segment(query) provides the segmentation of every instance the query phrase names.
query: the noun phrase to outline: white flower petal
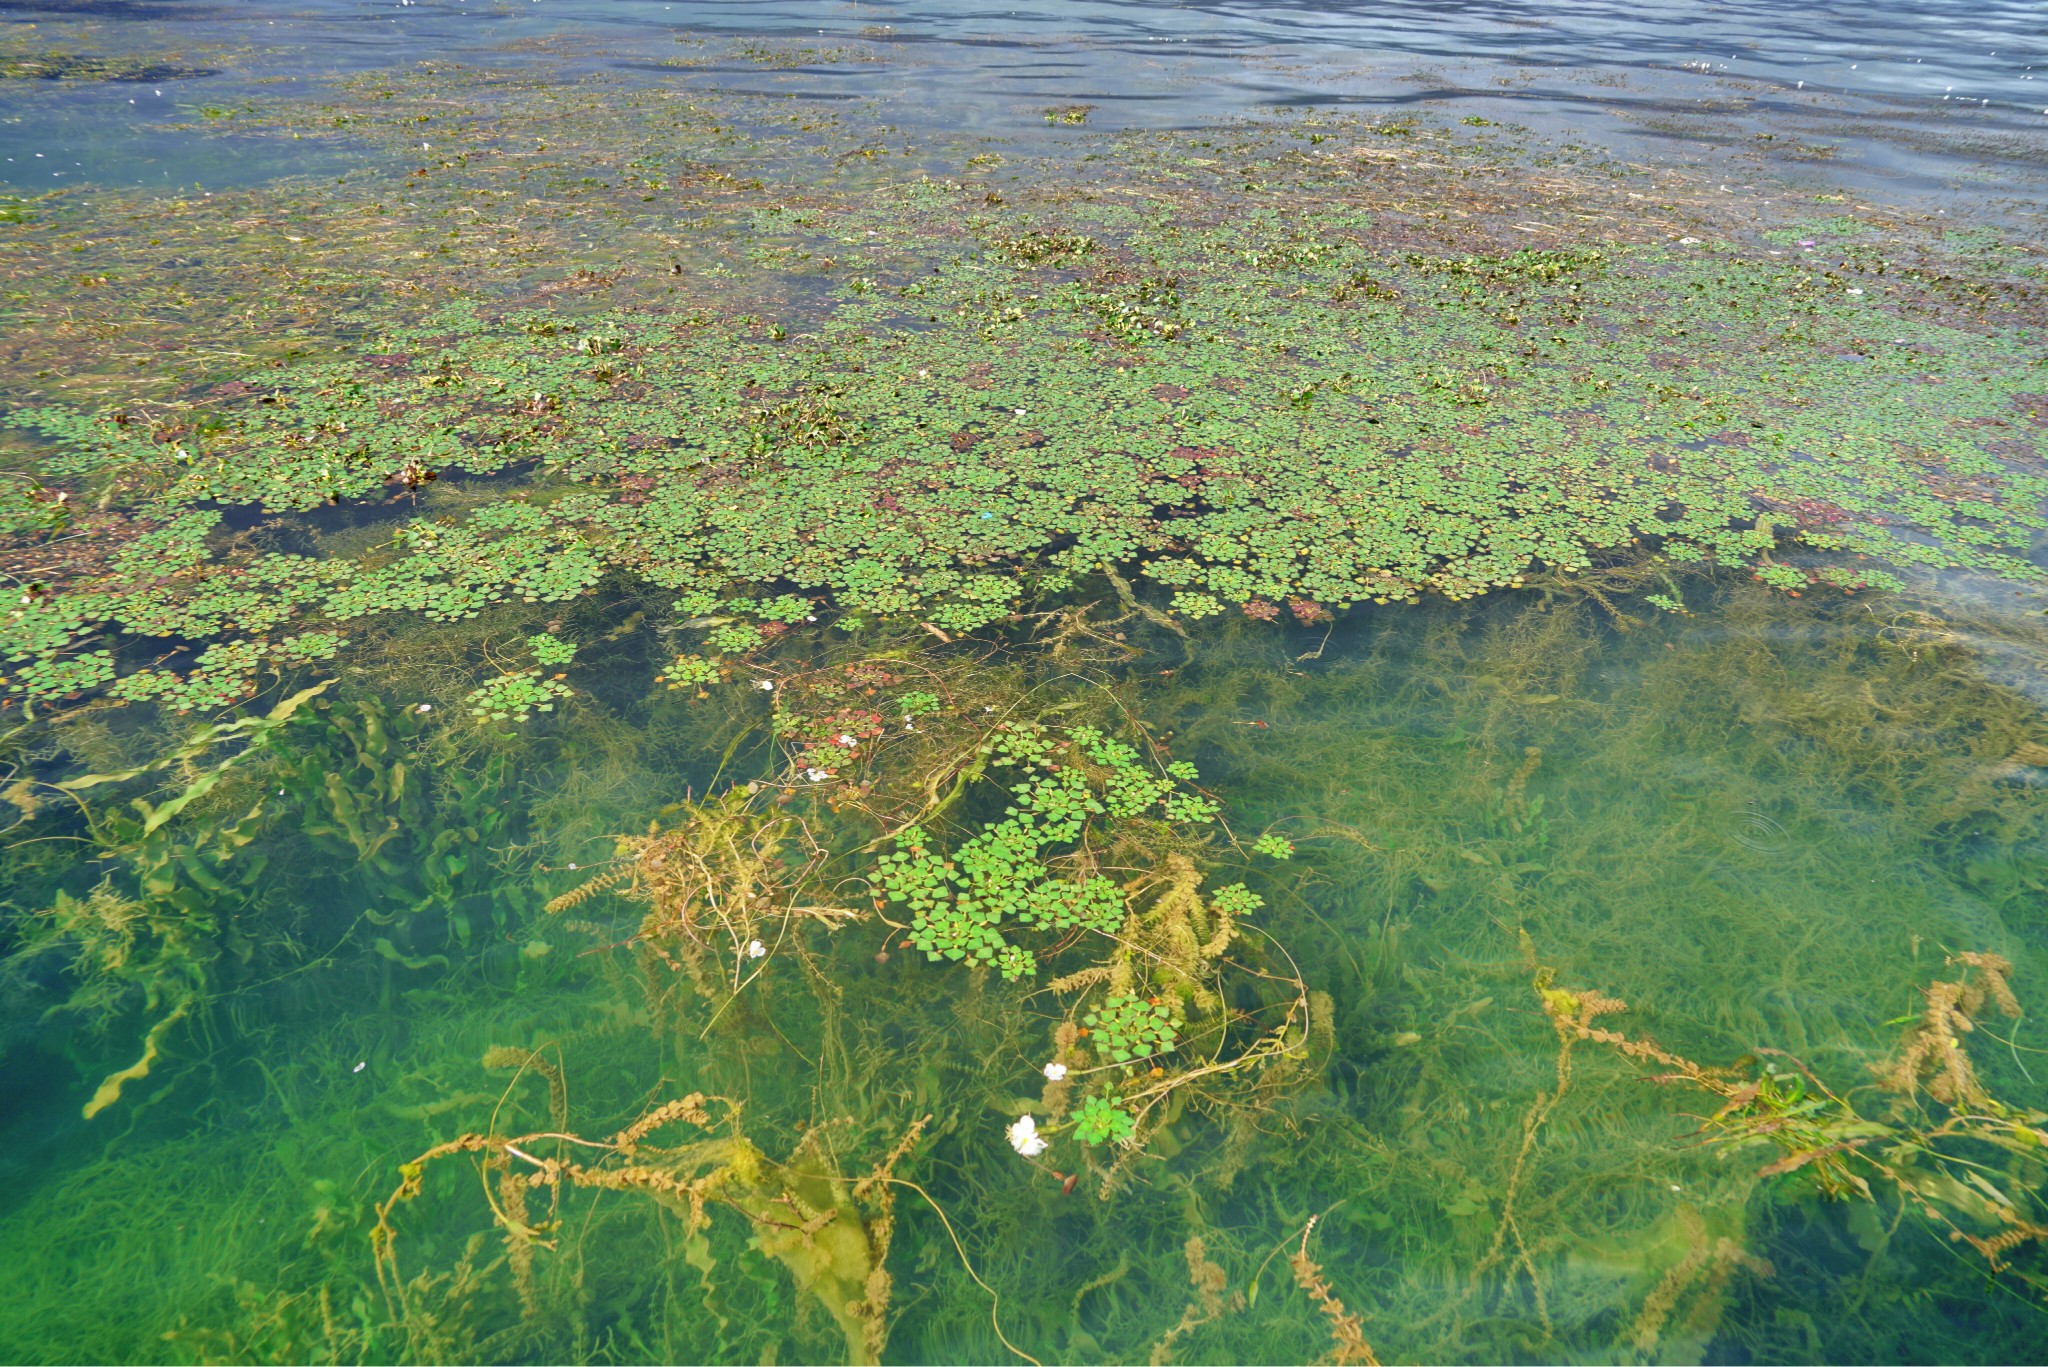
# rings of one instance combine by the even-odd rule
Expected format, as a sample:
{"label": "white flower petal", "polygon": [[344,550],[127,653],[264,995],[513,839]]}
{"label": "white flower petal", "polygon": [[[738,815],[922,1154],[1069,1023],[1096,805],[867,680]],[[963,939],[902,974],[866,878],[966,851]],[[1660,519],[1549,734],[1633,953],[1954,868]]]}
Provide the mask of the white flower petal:
{"label": "white flower petal", "polygon": [[1013,1149],[1021,1155],[1027,1157],[1034,1157],[1043,1152],[1049,1147],[1048,1141],[1038,1134],[1034,1117],[1026,1114],[1007,1128],[1006,1135]]}
{"label": "white flower petal", "polygon": [[1044,1066],[1043,1073],[1048,1080],[1057,1082],[1067,1077],[1068,1069],[1066,1065],[1056,1062],[1050,1062]]}

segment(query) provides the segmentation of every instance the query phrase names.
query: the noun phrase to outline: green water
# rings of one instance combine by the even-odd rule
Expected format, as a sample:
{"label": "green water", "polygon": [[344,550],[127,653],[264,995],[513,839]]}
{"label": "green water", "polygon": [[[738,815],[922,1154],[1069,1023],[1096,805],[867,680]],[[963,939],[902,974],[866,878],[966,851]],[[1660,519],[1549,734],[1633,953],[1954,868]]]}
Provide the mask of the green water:
{"label": "green water", "polygon": [[[234,160],[239,174],[166,195],[72,161],[0,206],[0,1093],[0,1351],[23,1362],[2037,1361],[2048,1338],[2048,729],[2042,551],[2048,483],[2048,282],[2024,204],[1868,202],[1780,146],[1768,181],[1746,120],[1719,162],[1656,162],[1509,122],[1508,102],[1258,115],[1165,132],[1068,95],[987,96],[987,51],[897,44],[886,27],[822,46],[657,30],[615,43],[520,6],[407,66],[376,43],[331,81],[261,35],[180,55],[157,30],[81,19],[6,35],[23,133],[79,128],[148,183]],[[945,95],[854,105],[794,97],[870,85],[889,67]],[[1202,64],[1157,78],[1200,99]]]}
{"label": "green water", "polygon": [[[445,1158],[393,1217],[395,1268],[380,1286],[368,1236],[406,1158],[459,1134],[556,1131],[543,1078],[482,1064],[489,1049],[537,1050],[561,1069],[570,1129],[602,1137],[655,1103],[697,1091],[742,1101],[745,1133],[771,1156],[857,1176],[928,1113],[894,1210],[890,1360],[998,1360],[1007,1340],[1041,1360],[1145,1359],[1189,1311],[1176,1360],[1308,1359],[1332,1350],[1326,1324],[1286,1266],[1313,1216],[1310,1251],[1383,1360],[2026,1359],[2040,1338],[2033,1293],[1886,1202],[1833,1202],[1753,1176],[1762,1158],[1689,1143],[1704,1098],[1586,1043],[1558,1096],[1558,1040],[1532,988],[1532,961],[1631,1005],[1605,1022],[1712,1063],[1770,1044],[1861,1094],[1950,950],[2004,954],[2030,1007],[2042,978],[2043,717],[2019,689],[2045,644],[2034,619],[1888,602],[1815,608],[1730,580],[1707,588],[1697,616],[1621,624],[1584,596],[1398,608],[1282,635],[1251,622],[1123,664],[1019,652],[948,661],[932,732],[1025,699],[1043,715],[1149,732],[1197,767],[1241,840],[1270,827],[1296,846],[1288,862],[1211,849],[1220,880],[1244,878],[1266,899],[1245,962],[1301,975],[1318,1009],[1304,1059],[1260,1091],[1198,1093],[1099,1199],[1112,1153],[1055,1150],[1034,1165],[1004,1143],[1011,1116],[1034,1105],[1061,1004],[1040,986],[903,953],[873,921],[793,933],[726,1010],[647,993],[624,942],[646,909],[605,892],[550,917],[539,906],[691,793],[775,776],[768,694],[745,682],[649,691],[644,630],[603,641],[630,607],[589,600],[561,630],[594,644],[573,668],[599,702],[498,739],[413,710],[415,694],[368,670],[307,704],[165,829],[194,844],[243,818],[241,845],[159,861],[161,881],[215,878],[206,1000],[113,1109],[85,1122],[77,1110],[178,996],[176,945],[143,928],[92,1009],[67,1013],[62,954],[16,960],[11,972],[3,1339],[20,1359],[839,1360],[846,1340],[732,1210],[715,1211],[694,1267],[677,1218],[624,1191],[570,1194],[542,1233],[524,1306],[471,1157]],[[848,908],[873,823],[767,786],[756,802],[809,823]],[[78,883],[85,823],[72,812],[8,853],[19,904]],[[2040,1040],[2000,1017],[1970,1042],[1986,1087],[2016,1102],[2039,1097]],[[867,659],[916,660],[910,640],[783,642],[777,671]],[[151,742],[106,723],[88,741],[105,761]],[[1221,1280],[1206,1307],[1184,1250],[1194,1237]],[[150,876],[131,840],[106,868]]]}

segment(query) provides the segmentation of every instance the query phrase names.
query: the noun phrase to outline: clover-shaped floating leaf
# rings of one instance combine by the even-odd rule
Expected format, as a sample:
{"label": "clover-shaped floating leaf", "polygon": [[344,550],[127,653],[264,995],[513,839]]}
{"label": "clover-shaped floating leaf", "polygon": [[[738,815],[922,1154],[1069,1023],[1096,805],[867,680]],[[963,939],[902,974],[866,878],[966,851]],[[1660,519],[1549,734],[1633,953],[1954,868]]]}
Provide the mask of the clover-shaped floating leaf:
{"label": "clover-shaped floating leaf", "polygon": [[527,646],[534,659],[543,667],[554,667],[569,664],[574,658],[578,649],[576,644],[564,640],[550,633],[531,635],[527,639]]}
{"label": "clover-shaped floating leaf", "polygon": [[14,671],[13,681],[33,698],[52,698],[74,696],[97,688],[114,680],[115,667],[111,652],[98,649],[70,657],[47,657],[36,660]]}
{"label": "clover-shaped floating leaf", "polygon": [[[1010,785],[1011,803],[1000,817],[947,853],[937,849],[922,827],[900,832],[894,851],[881,858],[875,882],[884,899],[903,905],[912,918],[907,944],[924,952],[927,958],[997,965],[1007,977],[1036,975],[1037,958],[1009,940],[1006,928],[1062,933],[1078,929],[1113,938],[1130,915],[1126,892],[1115,880],[1101,874],[1055,874],[1046,861],[1079,839],[1093,822],[1121,820],[1147,813],[1167,820],[1212,821],[1215,804],[1179,790],[1176,781],[1196,771],[1184,763],[1168,776],[1147,769],[1138,751],[1092,727],[1078,726],[1062,733],[1034,724],[1003,725],[993,731],[982,749],[991,768],[1022,771]],[[797,761],[827,772],[847,755],[845,742],[874,732],[848,730],[838,735],[839,750],[828,745],[805,752]],[[847,722],[855,710],[844,709],[828,718],[827,731]]]}
{"label": "clover-shaped floating leaf", "polygon": [[1091,1096],[1084,1099],[1073,1111],[1074,1135],[1080,1142],[1091,1145],[1128,1142],[1136,1133],[1136,1119],[1123,1106],[1103,1096]]}
{"label": "clover-shaped floating leaf", "polygon": [[572,695],[573,690],[558,678],[544,677],[538,668],[503,675],[487,682],[471,692],[465,700],[471,716],[479,720],[527,722],[534,711],[553,712],[557,700]]}
{"label": "clover-shaped floating leaf", "polygon": [[705,643],[709,649],[722,654],[744,654],[758,648],[765,639],[759,627],[743,623],[733,623],[716,627],[707,633]]}
{"label": "clover-shaped floating leaf", "polygon": [[926,715],[939,709],[942,700],[935,694],[922,691],[913,691],[902,694],[896,701],[895,706],[903,718],[912,719]]}
{"label": "clover-shaped floating leaf", "polygon": [[1098,1052],[1113,1062],[1124,1063],[1149,1057],[1172,1046],[1179,1032],[1171,1006],[1162,999],[1144,999],[1127,995],[1111,995],[1095,1010],[1084,1014],[1081,1021]]}
{"label": "clover-shaped floating leaf", "polygon": [[1264,906],[1264,899],[1240,882],[1216,889],[1210,900],[1212,910],[1234,916],[1244,916],[1252,914]]}
{"label": "clover-shaped floating leaf", "polygon": [[1283,860],[1290,859],[1295,850],[1293,844],[1275,833],[1269,832],[1258,837],[1252,844],[1252,848],[1255,852]]}
{"label": "clover-shaped floating leaf", "polygon": [[724,675],[717,662],[692,654],[678,656],[656,679],[666,683],[670,689],[693,688],[719,681]]}

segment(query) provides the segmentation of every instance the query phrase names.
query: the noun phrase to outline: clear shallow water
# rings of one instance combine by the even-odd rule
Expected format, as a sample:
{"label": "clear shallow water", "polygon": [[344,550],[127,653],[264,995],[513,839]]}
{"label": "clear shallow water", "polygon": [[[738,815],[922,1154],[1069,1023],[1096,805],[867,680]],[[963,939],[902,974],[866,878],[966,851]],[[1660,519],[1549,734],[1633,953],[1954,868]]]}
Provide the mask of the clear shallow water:
{"label": "clear shallow water", "polygon": [[[1865,1206],[1759,1192],[1751,1161],[1687,1143],[1703,1101],[1587,1045],[1559,1097],[1556,1039],[1530,983],[1536,967],[1631,1003],[1618,1027],[1713,1062],[1769,1043],[1848,1089],[1883,1055],[1943,952],[1973,947],[2010,956],[2023,993],[2048,967],[2037,889],[2048,846],[2035,774],[2010,758],[2044,734],[2037,706],[1991,681],[1954,628],[1801,607],[1747,586],[1713,596],[1698,617],[1619,632],[1585,600],[1379,611],[1331,632],[1217,631],[1167,680],[1147,663],[1117,684],[1124,706],[1200,768],[1239,829],[1285,832],[1297,861],[1246,870],[1269,903],[1257,925],[1299,965],[1325,1019],[1318,1074],[1257,1104],[1246,1132],[1192,1110],[1162,1133],[1152,1162],[1107,1204],[1010,1154],[1000,1133],[1058,1015],[1042,996],[958,1004],[956,982],[858,928],[814,946],[841,986],[822,1018],[793,959],[777,955],[740,1020],[702,1040],[652,1019],[620,942],[640,913],[603,896],[550,918],[537,905],[630,831],[702,785],[764,699],[728,689],[695,703],[647,686],[640,641],[599,647],[576,675],[632,733],[589,708],[484,759],[452,729],[345,701],[280,743],[282,800],[255,847],[274,870],[213,904],[253,932],[290,923],[312,959],[261,946],[194,1038],[114,1114],[77,1118],[90,1085],[59,1060],[117,1057],[82,1015],[10,1019],[8,1142],[6,1337],[23,1358],[599,1357],[833,1360],[838,1337],[734,1227],[715,1221],[708,1291],[672,1251],[673,1230],[623,1196],[568,1205],[526,1319],[493,1252],[464,1251],[490,1209],[456,1165],[396,1217],[412,1319],[392,1321],[366,1265],[366,1234],[403,1158],[466,1129],[548,1130],[546,1089],[479,1064],[493,1048],[544,1049],[566,1076],[573,1128],[606,1133],[656,1097],[691,1089],[743,1097],[761,1144],[850,1107],[841,1142],[857,1153],[925,1110],[941,1117],[933,1161],[908,1169],[952,1219],[1012,1341],[1044,1360],[1143,1359],[1191,1303],[1182,1244],[1197,1235],[1237,1292],[1264,1292],[1196,1331],[1195,1360],[1306,1358],[1327,1350],[1320,1318],[1261,1258],[1319,1213],[1316,1254],[1387,1360],[2010,1360],[2038,1341],[2038,1312],[2020,1295],[1991,1295],[1916,1221],[1887,1233]],[[900,1212],[891,1360],[978,1360],[1003,1352],[976,1288],[928,1210]],[[2030,1033],[2001,1020],[1977,1061],[1999,1096],[2032,1095]],[[406,827],[367,862],[338,830],[319,771],[345,776],[367,832],[387,809]],[[2037,671],[2047,646],[2033,620],[1976,622]],[[64,986],[48,966],[15,979],[16,1000],[52,1001]],[[371,915],[388,953],[325,953]],[[1532,1253],[1509,1269],[1490,1251],[1511,1220]],[[1052,679],[1041,694],[1099,711],[1101,695]],[[392,796],[393,765],[427,774],[411,805]],[[617,610],[593,603],[569,629],[591,639]],[[498,871],[531,841],[552,873]],[[770,772],[750,742],[726,775]],[[429,851],[475,851],[467,873]]]}
{"label": "clear shallow water", "polygon": [[[103,708],[8,734],[13,827],[5,853],[7,1011],[0,1023],[0,1340],[23,1360],[840,1360],[877,1347],[888,1361],[1268,1361],[1348,1354],[1344,1316],[1385,1361],[2017,1361],[2040,1356],[2040,1248],[2020,1246],[1999,1278],[1940,1219],[1983,1237],[2000,1218],[1933,1157],[1865,1203],[1758,1173],[1781,1148],[1704,1143],[1726,1094],[1672,1079],[1675,1055],[1752,1079],[1778,1049],[1877,1124],[1913,1125],[1913,1108],[1873,1085],[1960,954],[2003,956],[2025,1015],[1981,1001],[1965,1044],[1984,1092],[2021,1115],[2043,1104],[2037,1013],[2048,978],[2048,739],[2039,594],[1998,581],[1928,581],[1903,594],[1785,596],[1734,572],[1686,580],[1683,615],[1645,596],[1677,585],[1619,574],[1465,601],[1361,606],[1337,623],[1269,625],[1232,612],[1173,635],[1143,621],[993,650],[802,623],[716,681],[657,677],[701,638],[662,590],[620,588],[452,623],[372,621],[297,711],[147,767],[219,709]],[[1646,121],[1599,141],[1691,162],[1818,108],[1850,150],[1791,173],[1982,209],[1992,164],[1901,141],[1939,100],[1918,66],[1993,102],[1942,122],[2015,138],[2011,165],[2039,152],[2005,43],[2029,39],[2027,6],[1908,9],[1854,18],[1811,9],[1665,11],[1653,22],[1600,9],[1096,7],[1009,12],[687,6],[693,46],[672,41],[683,6],[307,7],[287,15],[171,5],[94,7],[77,51],[166,53],[221,74],[159,84],[8,83],[26,153],[73,138],[73,170],[96,186],[390,181],[392,152],[308,137],[160,131],[135,98],[225,109],[254,94],[310,97],[315,72],[436,57],[514,66],[542,81],[592,69],[715,89],[860,97],[863,118],[1095,150],[1045,108],[1092,102],[1091,128],[1186,124],[1294,104],[1443,105],[1575,136],[1594,102]],[[1222,1060],[1273,1030],[1291,1051],[1266,1067],[1190,1084],[1129,1161],[1063,1133],[1045,1155],[1022,1155],[1004,1133],[1025,1112],[1054,1125],[1046,1065],[1085,997],[926,960],[869,912],[876,838],[944,788],[997,715],[1094,724],[1196,768],[1228,827],[1104,827],[1095,857],[1139,888],[1193,852],[1215,891],[1240,879],[1264,901],[1215,971]],[[792,816],[762,888],[824,851],[804,896],[868,918],[830,932],[759,920],[696,959],[615,870],[656,876],[618,837],[715,825],[693,801],[753,787],[750,821]],[[374,555],[404,515],[462,516],[527,486],[519,470],[294,519],[238,511],[230,547]],[[670,1178],[715,1180],[702,1230],[686,1193],[568,1181],[562,1197],[508,1180],[568,1160],[631,1167],[612,1138],[657,1104],[697,1092],[728,1099],[658,1135]],[[526,659],[535,632],[574,642],[570,699],[520,725],[475,723],[471,689]],[[803,314],[679,231],[670,245],[708,300]],[[1962,1148],[1997,1189],[2034,1201],[2048,1175],[2025,1151]],[[972,782],[930,827],[957,844],[1012,799]],[[853,733],[877,747],[872,791],[809,777]],[[603,268],[602,232],[566,231],[541,269]],[[441,1155],[405,1202],[403,1162],[470,1133],[513,1143]],[[1581,1038],[1550,989],[1627,1001]],[[1649,127],[1698,100],[1755,101],[1711,126]],[[924,1116],[891,1185],[850,1194]],[[876,1267],[890,1274],[888,1312],[845,1316]],[[881,61],[814,60],[802,49],[860,39]],[[1063,973],[1090,951],[1049,935],[1032,942]],[[236,233],[271,210],[259,189],[236,194]],[[197,361],[196,385],[243,373],[242,357]],[[165,305],[152,322],[175,339],[196,323]],[[742,1134],[761,1160],[694,1146]],[[1115,603],[1114,586],[1091,580],[1065,600]],[[1249,848],[1266,831],[1294,845],[1285,862]]]}

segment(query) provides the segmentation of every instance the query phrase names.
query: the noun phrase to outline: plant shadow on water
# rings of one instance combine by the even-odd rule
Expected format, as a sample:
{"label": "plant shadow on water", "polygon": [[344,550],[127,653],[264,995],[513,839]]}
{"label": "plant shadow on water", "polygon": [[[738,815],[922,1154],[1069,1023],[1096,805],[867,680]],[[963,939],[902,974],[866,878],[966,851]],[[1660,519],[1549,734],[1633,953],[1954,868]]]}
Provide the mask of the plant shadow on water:
{"label": "plant shadow on water", "polygon": [[[2002,956],[2023,1001],[2048,967],[2038,916],[2047,725],[2024,696],[1982,678],[1968,632],[2039,651],[2031,623],[1943,620],[1884,599],[1819,609],[1749,583],[1719,582],[1694,617],[1622,618],[1631,600],[1573,592],[1389,609],[1283,639],[1252,621],[1206,632],[1179,665],[1052,662],[1042,653],[791,636],[749,666],[645,692],[644,651],[581,657],[616,678],[523,725],[425,713],[390,686],[475,634],[468,623],[395,634],[388,663],[187,745],[184,773],[132,819],[111,801],[30,812],[105,850],[99,886],[17,845],[17,889],[40,877],[49,911],[11,964],[12,989],[80,1024],[9,1046],[23,1096],[7,1127],[9,1237],[32,1240],[0,1305],[20,1356],[207,1359],[996,1359],[1009,1343],[1041,1360],[1298,1358],[1464,1360],[1911,1359],[2020,1356],[2036,1333],[2040,1161],[2015,1140],[1984,1182],[2014,1220],[1901,1167],[1834,1202],[1796,1184],[1829,1168],[1813,1156],[1760,1179],[1786,1121],[1754,1112],[1808,1070],[1869,1115],[1780,1108],[1838,1126],[1879,1125],[1871,1065],[1898,1054],[1901,1021],[1929,1020],[1952,955]],[[1966,1001],[1973,1109],[2027,1131],[2031,1047],[1981,987]],[[632,602],[586,600],[560,634],[589,641],[632,620]],[[1749,1098],[1702,1130],[1687,1078]],[[1941,1210],[1992,1250],[1981,1257],[1915,1208]],[[66,791],[146,790],[166,768]],[[54,1052],[74,1060],[77,1085],[55,1086]]]}

